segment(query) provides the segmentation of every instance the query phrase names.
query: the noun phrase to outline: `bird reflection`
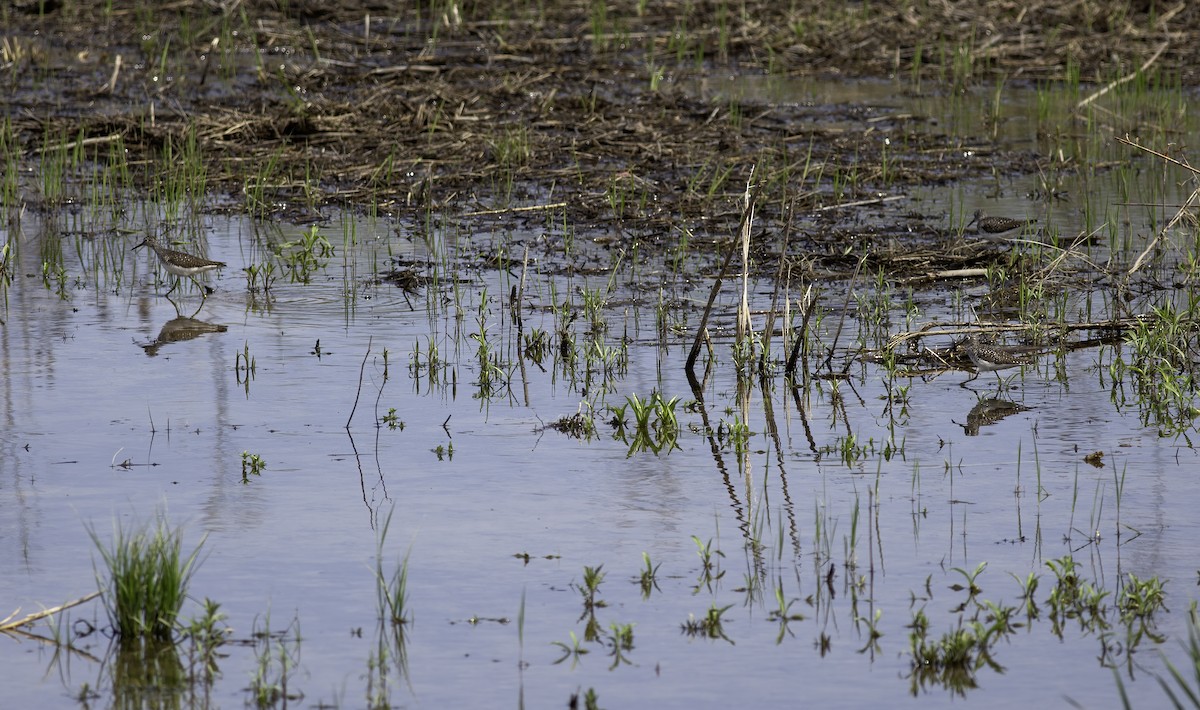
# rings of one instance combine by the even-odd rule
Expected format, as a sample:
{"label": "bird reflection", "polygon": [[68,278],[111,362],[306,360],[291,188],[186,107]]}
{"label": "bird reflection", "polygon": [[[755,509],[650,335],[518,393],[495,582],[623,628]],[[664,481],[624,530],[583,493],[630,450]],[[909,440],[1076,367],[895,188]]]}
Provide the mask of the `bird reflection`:
{"label": "bird reflection", "polygon": [[160,348],[167,344],[186,341],[210,333],[218,333],[227,331],[227,325],[210,323],[186,316],[178,316],[163,325],[157,337],[149,343],[141,345],[148,356],[156,356]]}
{"label": "bird reflection", "polygon": [[986,397],[979,400],[967,415],[967,424],[960,424],[967,436],[977,436],[981,427],[996,423],[1009,416],[1024,411],[1028,411],[1030,408],[1008,400],[995,397]]}

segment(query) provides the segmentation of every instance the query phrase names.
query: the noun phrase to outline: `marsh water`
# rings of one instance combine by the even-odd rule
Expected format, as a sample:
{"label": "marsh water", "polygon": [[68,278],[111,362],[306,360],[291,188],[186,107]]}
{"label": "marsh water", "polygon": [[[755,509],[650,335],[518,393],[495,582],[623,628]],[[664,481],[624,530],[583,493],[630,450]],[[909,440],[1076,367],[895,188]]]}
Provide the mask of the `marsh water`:
{"label": "marsh water", "polygon": [[[184,617],[198,616],[203,598],[219,602],[231,632],[209,680],[179,681],[193,666],[183,642],[166,659],[124,658],[97,599],[2,640],[6,706],[252,706],[264,682],[286,689],[270,705],[302,707],[562,707],[592,691],[601,707],[821,706],[1120,707],[1119,683],[1136,707],[1162,706],[1169,662],[1187,669],[1188,610],[1196,598],[1200,464],[1190,423],[1154,421],[1112,368],[1124,351],[1121,339],[1046,355],[1037,365],[971,378],[967,368],[895,369],[870,355],[886,337],[932,324],[995,322],[986,280],[945,280],[915,288],[858,278],[824,283],[809,337],[826,344],[843,377],[814,377],[795,388],[782,377],[739,379],[731,332],[741,284],[729,279],[718,297],[700,397],[683,368],[711,282],[670,258],[621,249],[610,238],[538,211],[526,229],[491,229],[486,215],[422,223],[346,212],[299,225],[202,208],[174,223],[163,204],[130,201],[119,217],[98,217],[81,206],[21,213],[0,234],[12,250],[0,347],[4,366],[1,471],[4,604],[25,614],[96,591],[100,560],[92,538],[162,516],[203,550]],[[998,175],[901,194],[905,205],[948,235],[960,231],[973,209],[1028,218],[1068,236],[1097,230],[1111,204],[1118,242],[1135,241],[1134,256],[1190,189],[1159,193],[1160,174],[1146,169],[1140,185],[1062,181],[1060,201],[1032,201],[1037,175]],[[963,120],[954,109],[883,83],[770,85],[741,81],[695,87],[719,106],[735,88],[748,103],[799,102],[867,106],[864,117],[902,111],[942,123]],[[1055,568],[1067,556],[1110,608],[1135,578],[1163,581],[1166,607],[1146,616],[1052,612]],[[1007,629],[960,673],[925,672],[912,656],[918,615],[926,617],[929,637],[991,626],[1004,606],[1019,607]],[[227,263],[206,300],[187,280],[166,299],[172,279],[145,250],[130,252],[145,228],[188,234],[181,247]],[[656,392],[674,403],[680,433],[658,451],[608,423]],[[399,634],[380,625],[376,564],[388,574],[404,565],[410,618]],[[757,275],[746,288],[755,329],[774,306],[775,280]],[[1081,316],[1106,309],[1108,293],[1075,289],[1053,300]],[[1036,130],[1016,118],[1003,123],[1008,147],[1036,149]],[[288,258],[316,235],[331,247],[297,273]],[[577,437],[549,425],[579,413],[595,421],[595,434]],[[1036,109],[1036,92],[1009,90],[1004,105],[1018,118]],[[245,268],[275,264],[270,289],[253,288]],[[1162,292],[1134,297],[1128,310],[1146,313],[1163,299]],[[788,354],[778,332],[767,360],[779,367]],[[604,574],[589,606],[584,568]],[[1117,257],[1102,243],[1088,253],[1095,263]],[[1130,207],[1144,190],[1158,207]],[[1181,226],[1170,235],[1185,245],[1194,237]],[[1030,574],[1041,582],[1024,600]]]}

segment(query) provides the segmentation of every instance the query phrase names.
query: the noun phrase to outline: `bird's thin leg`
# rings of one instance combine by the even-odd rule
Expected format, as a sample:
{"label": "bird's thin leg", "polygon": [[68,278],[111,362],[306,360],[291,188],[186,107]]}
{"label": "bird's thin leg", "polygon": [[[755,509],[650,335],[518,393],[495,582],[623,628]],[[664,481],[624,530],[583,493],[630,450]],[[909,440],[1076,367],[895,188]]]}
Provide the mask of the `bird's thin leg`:
{"label": "bird's thin leg", "polygon": [[169,294],[173,292],[178,286],[180,282],[180,279],[176,278],[173,286],[168,291],[164,296],[169,296]]}

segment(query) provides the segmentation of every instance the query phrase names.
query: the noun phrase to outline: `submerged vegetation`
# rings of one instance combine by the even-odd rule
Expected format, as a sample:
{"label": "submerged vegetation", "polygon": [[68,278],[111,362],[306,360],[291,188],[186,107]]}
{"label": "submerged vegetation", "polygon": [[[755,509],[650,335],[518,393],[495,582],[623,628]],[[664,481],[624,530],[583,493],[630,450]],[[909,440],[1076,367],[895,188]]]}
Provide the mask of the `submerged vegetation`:
{"label": "submerged vegetation", "polygon": [[[373,627],[357,673],[345,672],[333,705],[392,707],[402,686],[413,690],[409,655],[430,652],[428,626],[470,628],[471,655],[501,657],[486,631],[511,622],[462,609],[464,598],[517,609],[516,675],[535,663],[584,674],[600,661],[617,687],[637,668],[658,670],[671,640],[715,654],[806,651],[897,659],[910,692],[968,696],[1046,638],[1114,673],[1114,697],[1148,670],[1175,704],[1200,694],[1200,679],[1145,652],[1179,636],[1185,582],[1160,576],[1154,562],[1105,568],[1105,555],[1171,526],[1125,504],[1141,483],[1116,442],[1101,451],[1051,432],[1062,401],[1090,388],[1179,452],[1190,452],[1200,411],[1200,245],[1195,216],[1200,183],[1185,142],[1200,126],[1188,106],[1200,77],[1200,5],[1155,3],[985,4],[430,2],[378,16],[354,4],[184,2],[162,10],[62,2],[5,5],[0,70],[13,106],[1,123],[0,327],[46,306],[9,310],[13,295],[48,294],[59,309],[120,297],[152,311],[129,247],[148,231],[167,232],[197,254],[224,247],[245,273],[189,317],[177,311],[145,352],[227,331],[196,318],[204,308],[263,327],[213,369],[218,390],[234,381],[247,405],[275,400],[283,424],[246,443],[212,445],[223,464],[211,508],[253,507],[237,528],[298,487],[296,413],[317,381],[357,382],[329,467],[352,462],[373,538],[363,586],[375,609],[348,611],[354,640]],[[117,523],[110,545],[87,529],[103,560],[95,571],[114,646],[106,677],[71,687],[85,705],[100,691],[131,707],[161,690],[192,706],[223,705],[209,694],[222,677],[237,676],[248,705],[283,708],[329,690],[304,686],[299,610],[282,632],[259,607],[238,638],[218,590],[201,602],[187,592],[199,559],[162,517],[132,531]],[[995,513],[994,488],[963,492],[954,486],[982,485],[969,439],[1043,404],[1032,441],[987,472],[1011,488],[1015,526],[989,528],[994,549],[967,549],[969,505]],[[421,497],[444,488],[487,497],[487,512],[515,517],[543,554],[520,553],[525,589],[489,576],[491,521]],[[529,430],[559,446],[617,455],[541,475],[529,462],[473,437],[506,407],[516,412],[503,438]],[[54,646],[84,660],[98,623],[68,624],[59,610],[0,626],[11,633],[47,617]],[[429,534],[396,558],[390,528],[447,525],[466,531],[462,550]],[[811,76],[862,76],[863,99],[812,100]],[[250,408],[187,424],[189,434],[237,437]],[[680,532],[715,508],[736,526],[735,542]],[[655,538],[597,550],[607,533],[650,514]],[[935,387],[971,399],[965,422],[930,415]],[[363,394],[374,395],[374,457],[361,451],[354,414]],[[289,331],[312,325],[332,299],[336,316],[305,332],[304,353],[279,355]],[[324,445],[333,404],[322,400],[299,428]],[[235,247],[215,239],[211,218],[232,213],[246,228]],[[305,571],[357,600],[354,582],[314,561]],[[591,677],[564,701],[597,708],[608,689]],[[465,401],[480,415],[468,424],[430,413],[437,404]],[[591,544],[579,579],[552,562]],[[1021,218],[1008,236],[989,230],[988,209]],[[1183,654],[1200,670],[1194,601]],[[931,551],[929,528],[949,520],[948,550]],[[364,353],[335,335],[368,327]],[[336,524],[319,505],[301,512],[316,527]],[[545,425],[533,405],[541,391],[555,418]],[[1040,381],[1058,400],[1038,400],[1024,378]],[[1016,584],[994,582],[1002,558]],[[539,514],[512,513],[535,496]],[[321,496],[345,479],[324,475]],[[909,553],[921,572],[892,561]],[[392,371],[398,347],[408,367]]]}

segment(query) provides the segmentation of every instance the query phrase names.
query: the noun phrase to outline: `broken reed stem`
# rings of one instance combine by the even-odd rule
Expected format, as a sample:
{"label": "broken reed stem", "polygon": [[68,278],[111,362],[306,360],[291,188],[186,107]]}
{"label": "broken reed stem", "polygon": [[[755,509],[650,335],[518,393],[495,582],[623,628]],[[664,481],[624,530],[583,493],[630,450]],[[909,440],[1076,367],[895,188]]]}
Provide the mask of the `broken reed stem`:
{"label": "broken reed stem", "polygon": [[522,319],[520,313],[520,307],[523,302],[528,270],[529,254],[530,250],[528,244],[525,244],[522,265],[522,269],[519,282],[513,316],[520,329]]}
{"label": "broken reed stem", "polygon": [[[699,355],[702,344],[708,336],[707,331],[707,323],[712,312],[713,306],[733,257],[736,252],[736,242],[729,250],[714,282],[704,310],[701,315],[692,347],[685,364],[685,370],[694,386],[698,381],[695,377],[695,363]],[[742,212],[739,235],[742,227],[750,216],[749,209]],[[749,206],[752,208],[757,198],[757,189],[750,193]]]}
{"label": "broken reed stem", "polygon": [[120,74],[122,64],[122,55],[118,54],[115,56],[113,69],[109,79],[102,88],[102,93],[113,94]]}
{"label": "broken reed stem", "polygon": [[831,370],[832,362],[832,358],[835,351],[846,320],[849,314],[849,302],[854,293],[854,288],[858,281],[862,268],[866,261],[867,255],[864,253],[862,257],[858,260],[850,280],[846,293],[837,327],[833,336],[832,343],[829,348],[827,357],[821,366]]}
{"label": "broken reed stem", "polygon": [[[778,307],[780,295],[786,282],[784,276],[787,265],[787,252],[789,243],[795,203],[795,196],[789,201],[786,211],[784,230],[779,255],[779,262],[775,277],[775,286],[771,306],[768,310],[765,318],[762,342],[764,353],[769,352],[775,317]],[[786,337],[787,313],[785,311],[783,317]]]}
{"label": "broken reed stem", "polygon": [[815,309],[815,299],[812,294],[811,284],[806,290],[801,300],[802,316],[800,327],[796,333],[791,352],[785,367],[785,375],[795,381],[794,374],[797,360],[802,358],[804,379],[807,379],[808,375],[807,357],[808,359],[807,333],[809,322],[812,314]]}
{"label": "broken reed stem", "polygon": [[521,312],[528,270],[529,252],[529,244],[525,243],[521,274],[517,285],[513,287],[514,292],[510,306],[512,313],[512,318],[517,330],[517,351],[525,405],[530,406],[529,382],[525,354],[523,319]]}
{"label": "broken reed stem", "polygon": [[752,165],[750,176],[747,181],[744,196],[744,208],[749,217],[742,220],[740,238],[742,249],[742,271],[741,278],[742,282],[741,297],[738,312],[736,334],[737,341],[741,343],[752,331],[752,327],[748,302],[750,246],[754,209],[751,197],[751,188],[754,169]]}

